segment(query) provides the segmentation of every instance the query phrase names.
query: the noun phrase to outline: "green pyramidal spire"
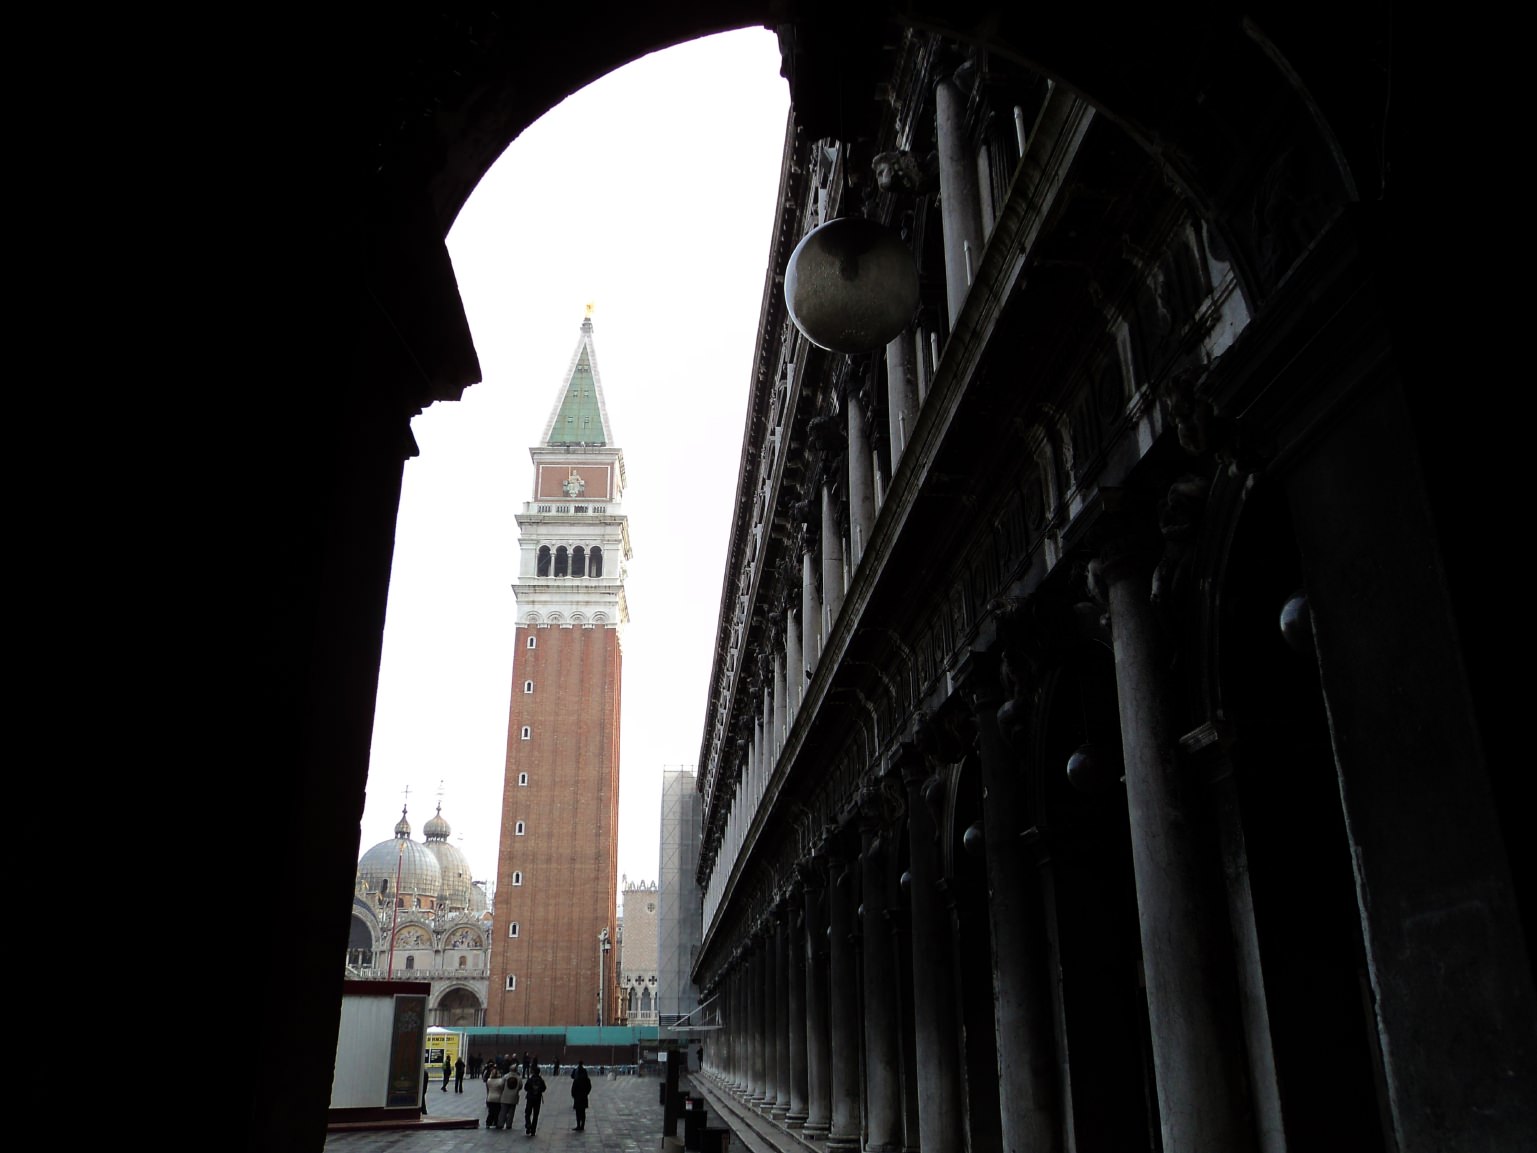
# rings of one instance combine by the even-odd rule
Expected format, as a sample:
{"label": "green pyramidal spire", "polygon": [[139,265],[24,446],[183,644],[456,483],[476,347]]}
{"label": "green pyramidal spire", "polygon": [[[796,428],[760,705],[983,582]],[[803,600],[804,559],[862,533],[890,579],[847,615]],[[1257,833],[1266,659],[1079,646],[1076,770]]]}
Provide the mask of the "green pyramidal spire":
{"label": "green pyramidal spire", "polygon": [[593,345],[591,318],[582,322],[581,334],[565,382],[545,431],[543,442],[546,446],[564,446],[573,445],[604,446],[612,444]]}

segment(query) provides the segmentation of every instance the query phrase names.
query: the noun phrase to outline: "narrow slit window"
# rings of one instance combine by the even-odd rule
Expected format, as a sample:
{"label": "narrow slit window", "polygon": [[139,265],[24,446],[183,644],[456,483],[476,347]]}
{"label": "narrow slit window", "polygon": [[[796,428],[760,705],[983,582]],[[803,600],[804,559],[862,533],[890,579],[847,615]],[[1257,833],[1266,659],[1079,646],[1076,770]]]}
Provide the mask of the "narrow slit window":
{"label": "narrow slit window", "polygon": [[527,648],[532,649],[536,648],[536,642],[537,638],[533,636],[529,636],[527,639]]}
{"label": "narrow slit window", "polygon": [[515,836],[521,836],[525,835],[525,823],[522,821],[517,821],[515,827]]}
{"label": "narrow slit window", "polygon": [[524,684],[523,690],[525,694],[532,694],[534,690],[534,682],[531,680],[526,680]]}
{"label": "narrow slit window", "polygon": [[512,884],[515,886],[521,886],[523,883],[523,876],[520,870],[513,873]]}
{"label": "narrow slit window", "polygon": [[519,923],[515,921],[510,923],[508,934],[509,938],[515,938],[519,937]]}
{"label": "narrow slit window", "polygon": [[528,772],[519,772],[518,785],[525,788],[528,784]]}
{"label": "narrow slit window", "polygon": [[516,991],[516,976],[509,974],[506,979],[506,985],[505,987],[507,991]]}
{"label": "narrow slit window", "polygon": [[531,726],[521,726],[520,739],[525,740],[531,740]]}

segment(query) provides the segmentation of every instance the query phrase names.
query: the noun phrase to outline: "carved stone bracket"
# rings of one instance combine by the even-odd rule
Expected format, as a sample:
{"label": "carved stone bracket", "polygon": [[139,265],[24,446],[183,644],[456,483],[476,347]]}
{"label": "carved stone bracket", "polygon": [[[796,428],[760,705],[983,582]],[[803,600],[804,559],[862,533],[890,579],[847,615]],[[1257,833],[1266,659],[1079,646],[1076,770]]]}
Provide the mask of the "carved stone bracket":
{"label": "carved stone bracket", "polygon": [[922,155],[907,151],[890,151],[877,154],[872,161],[872,168],[877,186],[880,190],[914,198],[939,191],[939,154],[932,150]]}
{"label": "carved stone bracket", "polygon": [[1209,488],[1208,479],[1194,474],[1187,474],[1174,482],[1160,504],[1158,514],[1158,527],[1164,541],[1164,550],[1152,574],[1151,600],[1156,605],[1166,605],[1172,602],[1188,583],[1186,579],[1192,563],[1196,539]]}

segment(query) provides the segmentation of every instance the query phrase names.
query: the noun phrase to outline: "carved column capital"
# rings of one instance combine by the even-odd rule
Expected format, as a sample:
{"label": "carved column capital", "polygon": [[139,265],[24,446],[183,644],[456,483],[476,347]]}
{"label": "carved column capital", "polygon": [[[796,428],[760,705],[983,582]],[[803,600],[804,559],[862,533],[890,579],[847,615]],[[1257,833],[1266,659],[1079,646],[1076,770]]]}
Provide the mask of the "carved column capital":
{"label": "carved column capital", "polygon": [[1120,488],[1102,487],[1100,491],[1102,510],[1094,531],[1096,552],[1087,567],[1086,582],[1090,596],[1103,608],[1109,605],[1109,586],[1139,575],[1150,573],[1161,551],[1162,539],[1157,530],[1156,511],[1151,501],[1143,494]]}

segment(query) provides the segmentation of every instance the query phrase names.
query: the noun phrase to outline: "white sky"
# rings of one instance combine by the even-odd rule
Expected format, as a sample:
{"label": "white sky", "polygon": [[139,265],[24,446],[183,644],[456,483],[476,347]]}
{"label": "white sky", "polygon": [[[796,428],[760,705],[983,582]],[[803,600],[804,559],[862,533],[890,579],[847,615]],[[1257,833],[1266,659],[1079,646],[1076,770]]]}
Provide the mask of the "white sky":
{"label": "white sky", "polygon": [[511,145],[474,191],[447,239],[484,377],[457,403],[435,404],[412,422],[421,455],[405,463],[360,852],[392,836],[407,785],[415,840],[442,795],[443,813],[476,878],[494,881],[513,658],[517,532],[513,517],[533,491],[529,447],[538,439],[575,348],[586,303],[591,300],[598,365],[615,439],[625,454],[631,543],[623,665],[619,870],[633,882],[658,878],[661,772],[697,761],[788,104],[773,33],[750,28],[694,42],[644,58],[601,79],[551,110]]}

